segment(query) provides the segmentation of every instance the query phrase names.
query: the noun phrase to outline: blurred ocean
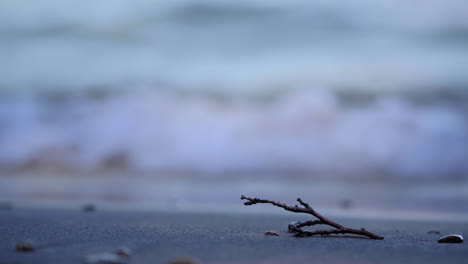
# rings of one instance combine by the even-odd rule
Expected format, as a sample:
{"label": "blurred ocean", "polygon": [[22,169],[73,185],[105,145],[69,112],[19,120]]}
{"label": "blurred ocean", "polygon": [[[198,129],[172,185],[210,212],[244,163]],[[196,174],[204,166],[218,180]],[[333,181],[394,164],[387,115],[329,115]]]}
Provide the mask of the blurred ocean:
{"label": "blurred ocean", "polygon": [[0,1],[0,168],[4,171],[22,169],[82,170],[89,171],[104,169],[204,176],[281,175],[304,177],[364,177],[382,179],[467,180],[468,175],[468,2],[460,0],[390,1],[298,1],[255,0],[222,1],[173,0],[169,1],[131,0],[94,1],[29,0]]}

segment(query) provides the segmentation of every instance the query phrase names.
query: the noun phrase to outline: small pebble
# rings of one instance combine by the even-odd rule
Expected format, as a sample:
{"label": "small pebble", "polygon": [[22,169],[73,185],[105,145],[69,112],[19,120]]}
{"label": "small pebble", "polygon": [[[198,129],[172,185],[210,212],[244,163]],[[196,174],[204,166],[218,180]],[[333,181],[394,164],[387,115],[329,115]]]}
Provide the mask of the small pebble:
{"label": "small pebble", "polygon": [[82,211],[87,212],[92,212],[96,211],[96,206],[93,204],[85,204],[84,206],[83,204]]}
{"label": "small pebble", "polygon": [[31,252],[35,250],[35,249],[33,245],[30,241],[24,241],[17,244],[15,249],[19,252]]}
{"label": "small pebble", "polygon": [[279,234],[276,234],[278,233],[271,231],[269,231],[264,234],[267,236],[279,236]]}
{"label": "small pebble", "polygon": [[175,258],[177,259],[173,259],[170,263],[171,264],[199,264],[200,262],[198,260],[189,258]]}
{"label": "small pebble", "polygon": [[348,199],[344,199],[339,202],[339,207],[343,209],[350,209],[353,205],[353,204],[352,200]]}
{"label": "small pebble", "polygon": [[427,234],[435,234],[440,235],[440,231],[432,230],[431,230],[427,232],[429,233]]}
{"label": "small pebble", "polygon": [[129,258],[131,257],[132,253],[130,249],[126,247],[121,247],[117,249],[115,253],[120,256],[122,257]]}
{"label": "small pebble", "polygon": [[118,255],[114,253],[110,253],[107,252],[103,253],[98,253],[89,255],[85,257],[84,262],[84,263],[89,264],[126,264],[128,259],[124,258],[123,258]]}
{"label": "small pebble", "polygon": [[461,235],[455,234],[449,234],[451,235],[442,236],[438,241],[438,243],[462,243],[463,241],[463,237]]}
{"label": "small pebble", "polygon": [[13,208],[13,207],[12,203],[8,202],[0,202],[0,210],[12,210]]}

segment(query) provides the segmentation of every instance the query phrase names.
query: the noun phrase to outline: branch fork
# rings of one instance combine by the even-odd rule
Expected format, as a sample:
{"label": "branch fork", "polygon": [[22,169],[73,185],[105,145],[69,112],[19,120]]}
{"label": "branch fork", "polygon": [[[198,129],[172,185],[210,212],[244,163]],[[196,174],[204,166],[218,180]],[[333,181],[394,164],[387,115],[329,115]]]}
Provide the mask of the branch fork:
{"label": "branch fork", "polygon": [[[295,233],[294,236],[297,237],[305,237],[318,235],[343,234],[350,234],[364,236],[373,239],[381,240],[384,239],[383,237],[368,231],[364,228],[356,229],[345,227],[330,220],[324,217],[313,209],[308,203],[303,202],[301,198],[298,198],[297,201],[301,206],[296,205],[294,206],[289,206],[283,203],[265,199],[253,198],[247,197],[242,195],[240,200],[245,200],[244,205],[248,206],[260,203],[264,203],[271,204],[277,207],[283,208],[284,210],[296,213],[302,213],[309,214],[317,218],[319,220],[314,220],[302,222],[293,222],[288,225],[288,231],[291,233]],[[329,229],[310,231],[304,230],[301,228],[308,226],[313,226],[315,225],[327,225],[333,227],[333,229]]]}

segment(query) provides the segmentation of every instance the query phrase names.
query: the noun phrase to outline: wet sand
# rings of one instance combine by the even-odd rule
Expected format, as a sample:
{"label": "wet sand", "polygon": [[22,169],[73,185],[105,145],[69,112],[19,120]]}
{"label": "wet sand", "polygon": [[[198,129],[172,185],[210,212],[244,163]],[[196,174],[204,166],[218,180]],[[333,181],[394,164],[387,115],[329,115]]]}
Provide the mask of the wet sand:
{"label": "wet sand", "polygon": [[[133,253],[129,263],[168,263],[175,258],[184,257],[197,260],[201,263],[462,263],[468,260],[468,243],[458,244],[440,244],[436,242],[440,235],[427,233],[432,230],[440,231],[442,235],[452,233],[468,236],[468,222],[440,221],[348,219],[332,219],[341,224],[357,228],[364,227],[368,230],[384,236],[385,240],[377,240],[343,237],[321,237],[295,238],[286,232],[287,224],[292,221],[309,219],[305,216],[289,213],[279,214],[234,214],[110,211],[85,212],[77,210],[37,209],[24,209],[0,210],[0,263],[83,263],[85,256],[96,253],[113,252],[117,247],[125,246],[131,249]],[[34,252],[15,252],[15,244],[24,240],[30,240],[36,249]],[[276,231],[281,236],[273,237],[263,235],[267,231]]]}
{"label": "wet sand", "polygon": [[231,177],[210,178],[197,175],[176,177],[175,175],[133,175],[127,172],[115,173],[93,173],[87,174],[69,173],[26,172],[0,175],[0,202],[7,201],[14,203],[16,207],[79,208],[81,204],[90,203],[99,204],[99,208],[120,210],[124,208],[137,209],[143,211],[165,211],[169,210],[249,213],[253,212],[278,213],[278,209],[271,206],[259,206],[254,209],[244,207],[239,199],[242,194],[256,197],[273,199],[293,205],[299,196],[324,214],[349,218],[415,219],[462,219],[468,222],[468,182],[463,182],[399,181],[357,180],[330,178],[326,179],[306,178],[292,178],[276,176],[242,175]]}

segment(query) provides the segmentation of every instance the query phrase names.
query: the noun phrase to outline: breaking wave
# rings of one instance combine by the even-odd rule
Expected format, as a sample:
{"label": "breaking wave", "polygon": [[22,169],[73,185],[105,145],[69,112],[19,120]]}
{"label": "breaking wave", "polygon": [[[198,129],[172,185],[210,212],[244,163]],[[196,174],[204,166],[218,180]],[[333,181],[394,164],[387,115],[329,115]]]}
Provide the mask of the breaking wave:
{"label": "breaking wave", "polygon": [[105,167],[115,167],[147,171],[176,170],[218,174],[241,171],[300,171],[311,174],[344,175],[369,174],[402,177],[454,178],[468,175],[468,133],[466,116],[461,109],[442,104],[421,105],[396,95],[381,96],[364,104],[346,106],[335,93],[321,89],[299,89],[267,102],[247,100],[222,100],[218,98],[197,96],[183,96],[147,89],[95,99],[78,97],[64,98],[53,102],[42,100],[32,96],[17,97],[0,103],[0,163],[2,167],[52,166],[93,169]]}

